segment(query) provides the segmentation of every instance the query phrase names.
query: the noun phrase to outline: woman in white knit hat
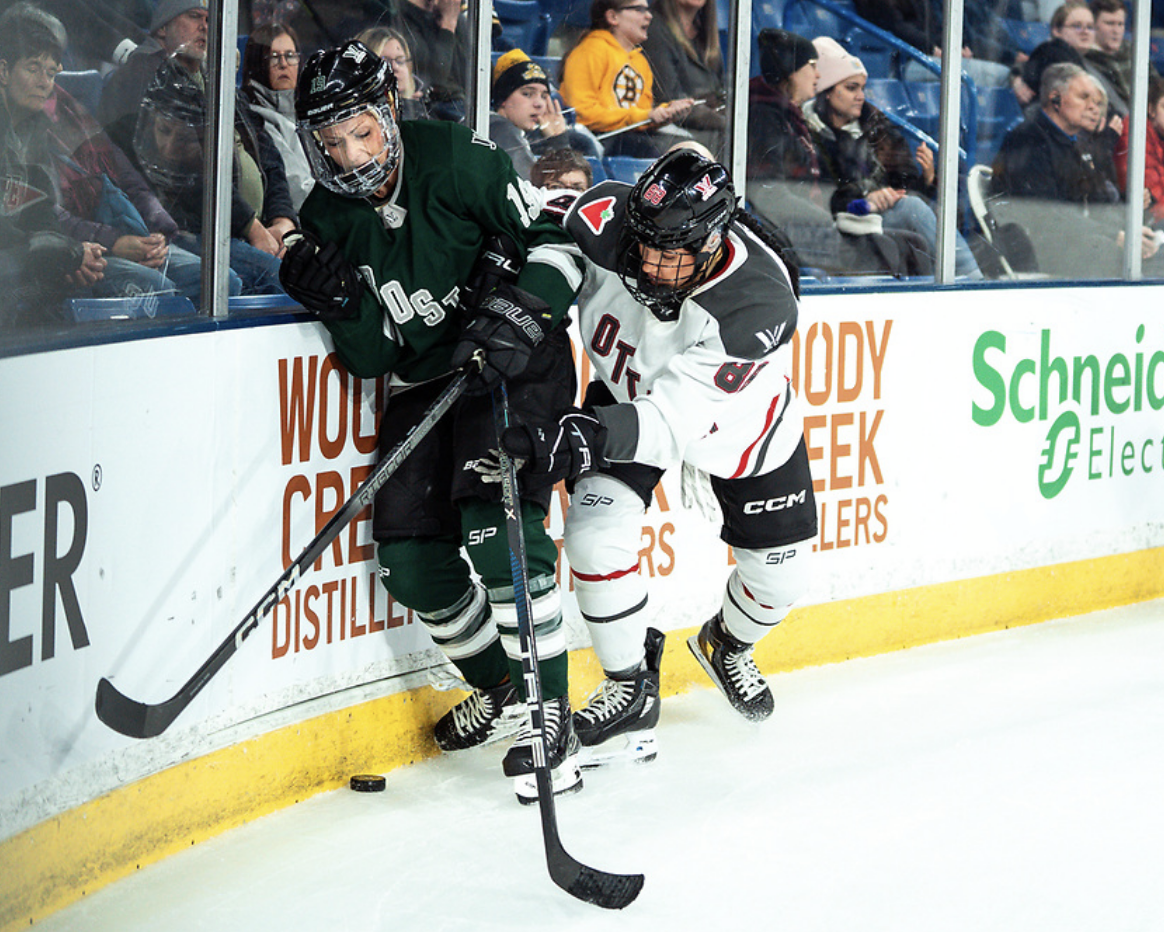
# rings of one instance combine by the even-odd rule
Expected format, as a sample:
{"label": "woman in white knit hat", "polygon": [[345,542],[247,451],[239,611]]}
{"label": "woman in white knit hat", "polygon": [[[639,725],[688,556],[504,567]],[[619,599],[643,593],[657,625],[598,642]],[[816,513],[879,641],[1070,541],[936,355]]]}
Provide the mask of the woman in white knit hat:
{"label": "woman in white knit hat", "polygon": [[[804,115],[816,144],[823,172],[830,175],[840,189],[852,189],[855,196],[848,206],[848,213],[880,215],[885,229],[896,229],[919,234],[932,249],[936,249],[937,223],[931,200],[937,192],[933,152],[923,143],[912,153],[906,141],[884,114],[865,100],[866,69],[861,61],[829,37],[818,37],[812,41],[818,52],[817,67],[819,74],[815,98],[803,106]],[[983,277],[965,240],[958,233],[955,245],[955,275],[977,279]]]}

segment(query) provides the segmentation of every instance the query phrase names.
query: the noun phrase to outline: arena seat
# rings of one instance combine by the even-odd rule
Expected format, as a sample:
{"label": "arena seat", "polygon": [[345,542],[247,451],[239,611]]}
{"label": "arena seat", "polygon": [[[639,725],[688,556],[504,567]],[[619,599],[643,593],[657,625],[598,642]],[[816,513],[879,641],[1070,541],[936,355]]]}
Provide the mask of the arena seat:
{"label": "arena seat", "polygon": [[79,323],[112,320],[130,320],[184,316],[194,316],[198,313],[189,298],[173,294],[160,295],[145,295],[129,297],[76,298],[66,300],[65,305],[73,320]]}
{"label": "arena seat", "polygon": [[65,90],[67,94],[75,99],[91,114],[95,114],[101,95],[104,81],[102,76],[96,69],[80,71],[63,71],[58,73],[56,77],[56,84]]}
{"label": "arena seat", "polygon": [[636,182],[641,174],[655,161],[649,158],[637,158],[629,156],[608,156],[603,159],[603,164],[607,178],[632,184]]}
{"label": "arena seat", "polygon": [[502,36],[512,47],[520,49],[531,56],[546,55],[551,24],[549,15],[543,12],[542,5],[536,0],[493,0],[493,11],[497,16],[502,28]]}

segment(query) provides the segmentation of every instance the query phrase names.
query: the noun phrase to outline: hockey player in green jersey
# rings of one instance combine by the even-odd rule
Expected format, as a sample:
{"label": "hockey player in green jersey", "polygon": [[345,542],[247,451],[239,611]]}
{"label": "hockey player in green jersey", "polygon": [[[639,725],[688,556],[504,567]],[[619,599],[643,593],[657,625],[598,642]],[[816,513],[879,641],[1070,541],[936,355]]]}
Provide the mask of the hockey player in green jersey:
{"label": "hockey player in green jersey", "polygon": [[[541,213],[537,193],[516,175],[508,156],[462,126],[445,122],[397,122],[396,82],[390,67],[355,40],[310,57],[299,80],[296,104],[298,131],[318,182],[300,211],[302,229],[291,236],[280,277],[288,293],[323,320],[344,363],[357,377],[391,376],[392,393],[379,430],[382,453],[399,441],[472,354],[483,353],[485,362],[472,387],[411,454],[374,499],[373,528],[382,580],[395,600],[413,610],[474,691],[435,725],[434,735],[443,751],[475,747],[518,732],[502,764],[523,803],[536,800],[530,729],[524,706],[516,613],[499,487],[484,481],[473,465],[497,445],[489,390],[505,379],[513,416],[519,423],[552,424],[573,402],[576,385],[564,320],[582,277],[562,229]],[[567,692],[567,652],[555,574],[557,548],[543,527],[553,483],[524,485],[522,515],[527,545],[533,613],[546,715],[546,740],[556,793],[582,787]],[[486,243],[506,238],[522,264],[517,279],[469,296],[471,276]],[[474,582],[462,546],[481,582]]]}

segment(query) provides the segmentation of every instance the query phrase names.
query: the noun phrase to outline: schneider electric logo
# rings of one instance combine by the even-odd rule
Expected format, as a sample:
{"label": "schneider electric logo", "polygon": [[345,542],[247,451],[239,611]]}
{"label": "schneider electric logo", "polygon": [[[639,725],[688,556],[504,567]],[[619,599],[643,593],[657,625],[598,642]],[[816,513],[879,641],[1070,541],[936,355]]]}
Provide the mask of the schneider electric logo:
{"label": "schneider electric logo", "polygon": [[1143,417],[1128,425],[1128,414],[1164,410],[1164,349],[1159,334],[1145,346],[1146,328],[1141,323],[1127,352],[1072,355],[1053,345],[1053,330],[1041,330],[1039,358],[1017,357],[1008,351],[1006,334],[987,330],[975,343],[972,366],[977,383],[990,395],[990,405],[973,404],[973,422],[983,427],[994,426],[1009,414],[1017,423],[1029,423],[1046,432],[1037,470],[1038,489],[1045,499],[1054,499],[1074,477],[1083,476],[1092,481],[1164,470],[1164,418],[1145,428]]}

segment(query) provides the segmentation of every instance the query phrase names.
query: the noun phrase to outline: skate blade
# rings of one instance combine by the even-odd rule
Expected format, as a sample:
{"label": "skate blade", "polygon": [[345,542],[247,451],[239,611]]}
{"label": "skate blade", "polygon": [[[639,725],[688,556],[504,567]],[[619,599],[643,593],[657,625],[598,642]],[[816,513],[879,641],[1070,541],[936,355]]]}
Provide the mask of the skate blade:
{"label": "skate blade", "polygon": [[[577,756],[571,756],[550,772],[554,797],[580,792],[584,786]],[[538,801],[538,793],[536,777],[534,773],[520,775],[513,778],[515,794],[521,805],[532,805]]]}
{"label": "skate blade", "polygon": [[689,637],[686,642],[690,651],[713,683],[730,703],[730,698],[715,671],[699,646],[698,633]]}
{"label": "skate blade", "polygon": [[579,766],[585,771],[619,763],[643,764],[654,760],[657,755],[657,739],[652,729],[615,736],[600,744],[592,747],[582,746],[579,755]]}

